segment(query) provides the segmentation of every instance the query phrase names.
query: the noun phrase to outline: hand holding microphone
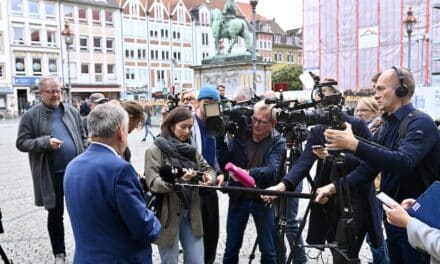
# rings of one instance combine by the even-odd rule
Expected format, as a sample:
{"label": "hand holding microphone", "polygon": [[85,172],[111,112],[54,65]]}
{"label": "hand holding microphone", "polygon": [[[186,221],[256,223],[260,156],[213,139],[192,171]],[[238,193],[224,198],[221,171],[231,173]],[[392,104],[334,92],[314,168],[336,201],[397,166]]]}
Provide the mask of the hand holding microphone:
{"label": "hand holding microphone", "polygon": [[250,188],[256,187],[255,182],[255,180],[244,170],[230,162],[228,162],[225,167],[225,170],[229,172],[231,172],[235,175],[233,177],[238,181],[244,186],[247,187],[252,187]]}

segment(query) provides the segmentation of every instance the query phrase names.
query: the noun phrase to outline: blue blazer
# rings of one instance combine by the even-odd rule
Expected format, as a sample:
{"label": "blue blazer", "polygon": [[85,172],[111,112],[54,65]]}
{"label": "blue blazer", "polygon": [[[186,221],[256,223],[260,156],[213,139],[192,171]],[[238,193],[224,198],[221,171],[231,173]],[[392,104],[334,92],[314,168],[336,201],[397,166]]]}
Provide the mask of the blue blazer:
{"label": "blue blazer", "polygon": [[151,243],[158,238],[160,230],[160,222],[146,207],[142,194],[141,187],[137,178],[137,174],[132,166],[109,149],[101,145],[92,143],[86,151],[71,161],[68,165],[65,173],[64,186],[67,209],[70,216],[76,247],[74,259],[74,263],[152,263]]}

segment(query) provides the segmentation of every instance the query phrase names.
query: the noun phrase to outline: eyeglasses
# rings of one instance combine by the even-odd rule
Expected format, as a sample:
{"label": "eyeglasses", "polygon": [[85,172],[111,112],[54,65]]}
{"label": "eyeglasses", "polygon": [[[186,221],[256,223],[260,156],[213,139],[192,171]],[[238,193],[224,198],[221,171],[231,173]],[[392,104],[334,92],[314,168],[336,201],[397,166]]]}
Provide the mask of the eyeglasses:
{"label": "eyeglasses", "polygon": [[188,101],[192,101],[196,98],[190,97],[186,97],[181,100],[184,102]]}
{"label": "eyeglasses", "polygon": [[56,94],[60,94],[63,92],[60,90],[42,90],[47,94],[52,95]]}
{"label": "eyeglasses", "polygon": [[272,121],[269,121],[258,119],[254,116],[251,117],[253,122],[257,124],[264,125],[268,125],[272,123]]}

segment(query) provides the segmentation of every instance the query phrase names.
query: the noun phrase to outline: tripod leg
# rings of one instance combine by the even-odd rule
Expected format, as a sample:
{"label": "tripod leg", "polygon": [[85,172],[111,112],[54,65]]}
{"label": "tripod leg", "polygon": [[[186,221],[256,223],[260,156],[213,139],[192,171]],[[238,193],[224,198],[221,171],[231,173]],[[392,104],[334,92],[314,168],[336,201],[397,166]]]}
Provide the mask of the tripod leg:
{"label": "tripod leg", "polygon": [[257,237],[256,239],[253,246],[251,253],[249,256],[249,262],[247,263],[251,264],[253,260],[254,258],[255,260],[255,253],[257,245],[258,239]]}
{"label": "tripod leg", "polygon": [[4,263],[6,264],[10,264],[13,262],[10,262],[5,253],[2,247],[1,246],[0,244],[0,254]]}

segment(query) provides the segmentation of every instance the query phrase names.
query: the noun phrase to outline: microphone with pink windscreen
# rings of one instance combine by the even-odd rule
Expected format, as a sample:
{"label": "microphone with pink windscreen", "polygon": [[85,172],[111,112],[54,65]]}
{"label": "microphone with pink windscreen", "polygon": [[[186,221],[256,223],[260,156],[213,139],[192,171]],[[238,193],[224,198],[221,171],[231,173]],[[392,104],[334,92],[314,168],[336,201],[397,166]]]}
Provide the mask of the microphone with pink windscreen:
{"label": "microphone with pink windscreen", "polygon": [[225,166],[225,170],[229,172],[233,172],[235,177],[243,186],[248,187],[255,187],[255,182],[253,177],[252,177],[242,169],[239,167],[230,162],[228,162]]}

